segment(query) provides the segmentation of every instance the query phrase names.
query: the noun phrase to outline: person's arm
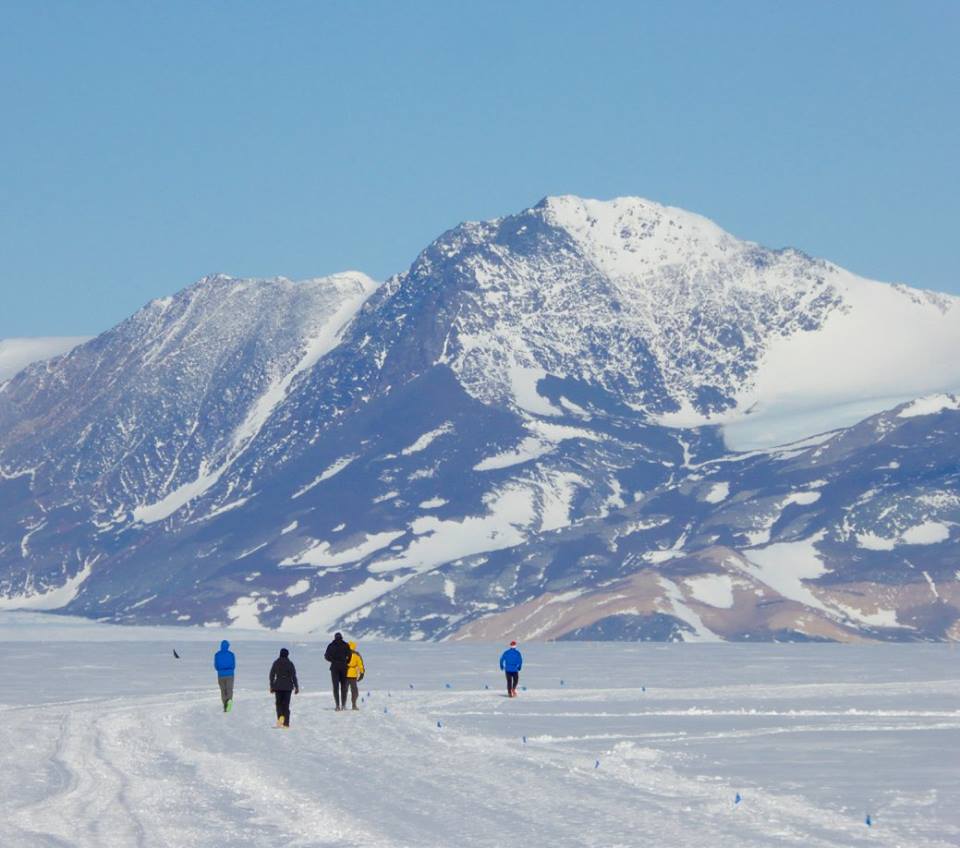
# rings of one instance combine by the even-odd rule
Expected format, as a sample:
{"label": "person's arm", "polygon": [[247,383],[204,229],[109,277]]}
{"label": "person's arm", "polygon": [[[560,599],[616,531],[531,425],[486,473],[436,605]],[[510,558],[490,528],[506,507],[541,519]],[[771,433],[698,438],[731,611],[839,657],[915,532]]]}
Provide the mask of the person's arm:
{"label": "person's arm", "polygon": [[274,691],[274,686],[276,675],[276,665],[277,665],[276,661],[272,664],[269,675],[269,684],[270,692],[273,693]]}
{"label": "person's arm", "polygon": [[292,681],[294,686],[294,690],[295,694],[299,694],[299,685],[298,681],[295,667],[291,661],[291,665]]}
{"label": "person's arm", "polygon": [[505,664],[505,654],[503,654],[500,659],[499,666],[500,666],[500,670],[504,670]]}
{"label": "person's arm", "polygon": [[522,669],[523,659],[522,660],[522,656],[523,655],[518,652],[518,661],[517,668],[518,672]]}

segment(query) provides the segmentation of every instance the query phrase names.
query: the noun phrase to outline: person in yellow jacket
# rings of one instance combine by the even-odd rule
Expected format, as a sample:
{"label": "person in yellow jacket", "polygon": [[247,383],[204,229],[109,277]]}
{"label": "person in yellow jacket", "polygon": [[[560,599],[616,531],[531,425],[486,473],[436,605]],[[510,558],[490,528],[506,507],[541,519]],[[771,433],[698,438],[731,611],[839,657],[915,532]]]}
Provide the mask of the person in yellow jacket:
{"label": "person in yellow jacket", "polygon": [[358,710],[358,705],[357,703],[359,694],[358,683],[363,679],[365,672],[364,662],[362,656],[357,650],[357,643],[352,641],[348,643],[352,653],[346,672],[348,684],[349,684],[353,710]]}

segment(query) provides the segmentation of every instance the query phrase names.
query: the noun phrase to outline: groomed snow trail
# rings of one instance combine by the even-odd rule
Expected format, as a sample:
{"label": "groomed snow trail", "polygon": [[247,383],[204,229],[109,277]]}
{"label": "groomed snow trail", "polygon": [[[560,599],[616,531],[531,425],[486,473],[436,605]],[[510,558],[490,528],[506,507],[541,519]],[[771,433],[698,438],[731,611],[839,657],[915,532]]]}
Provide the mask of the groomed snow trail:
{"label": "groomed snow trail", "polygon": [[504,842],[559,846],[755,846],[947,848],[958,843],[960,782],[955,765],[960,733],[960,684],[943,670],[957,659],[945,646],[847,647],[528,645],[521,683],[529,687],[515,701],[502,697],[496,645],[362,645],[370,673],[360,713],[334,713],[322,645],[289,643],[304,689],[293,701],[293,729],[275,730],[265,674],[277,648],[269,643],[238,643],[238,700],[232,714],[220,713],[211,659],[218,637],[179,647],[183,660],[172,659],[167,643],[0,643],[0,657],[8,681],[37,681],[33,687],[4,689],[0,732],[5,767],[0,771],[0,845],[33,846],[501,846]]}

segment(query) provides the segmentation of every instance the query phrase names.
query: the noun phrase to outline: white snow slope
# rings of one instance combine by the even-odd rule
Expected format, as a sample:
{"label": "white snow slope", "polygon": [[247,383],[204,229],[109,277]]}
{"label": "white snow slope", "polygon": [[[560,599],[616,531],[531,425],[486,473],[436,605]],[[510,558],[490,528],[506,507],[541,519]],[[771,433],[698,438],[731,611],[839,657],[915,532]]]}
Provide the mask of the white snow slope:
{"label": "white snow slope", "polygon": [[960,741],[960,690],[947,647],[938,645],[603,645],[599,664],[596,645],[568,643],[526,645],[520,698],[503,698],[497,660],[501,646],[362,644],[368,670],[360,713],[333,713],[322,643],[289,644],[303,689],[294,699],[292,730],[275,730],[265,675],[282,641],[239,641],[236,707],[230,715],[221,713],[211,659],[222,634],[210,631],[202,643],[193,630],[177,642],[155,630],[143,634],[154,641],[84,641],[79,629],[70,643],[40,641],[44,629],[23,624],[17,641],[0,642],[0,661],[8,680],[31,682],[2,689],[0,742],[6,754],[0,776],[0,844],[12,846],[368,846],[640,846],[738,848],[757,846],[946,848],[960,842],[960,776],[954,756]]}
{"label": "white snow slope", "polygon": [[89,340],[85,335],[75,337],[40,337],[0,339],[0,382],[10,378],[31,363],[52,358],[64,353]]}

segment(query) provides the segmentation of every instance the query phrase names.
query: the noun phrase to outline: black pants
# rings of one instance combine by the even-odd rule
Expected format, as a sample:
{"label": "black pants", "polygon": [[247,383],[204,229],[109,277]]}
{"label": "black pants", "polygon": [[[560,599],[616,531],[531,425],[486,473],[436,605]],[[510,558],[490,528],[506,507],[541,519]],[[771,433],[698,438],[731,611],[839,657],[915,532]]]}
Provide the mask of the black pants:
{"label": "black pants", "polygon": [[338,708],[345,707],[347,702],[348,681],[346,664],[338,664],[331,667],[331,671],[332,685],[335,703]]}
{"label": "black pants", "polygon": [[285,726],[290,726],[290,714],[291,690],[275,690],[276,711],[278,720],[283,718]]}
{"label": "black pants", "polygon": [[519,672],[513,671],[515,672],[506,671],[507,689],[509,695],[516,690],[519,678]]}
{"label": "black pants", "polygon": [[356,710],[359,694],[358,681],[356,677],[348,679],[352,703],[352,707]]}

